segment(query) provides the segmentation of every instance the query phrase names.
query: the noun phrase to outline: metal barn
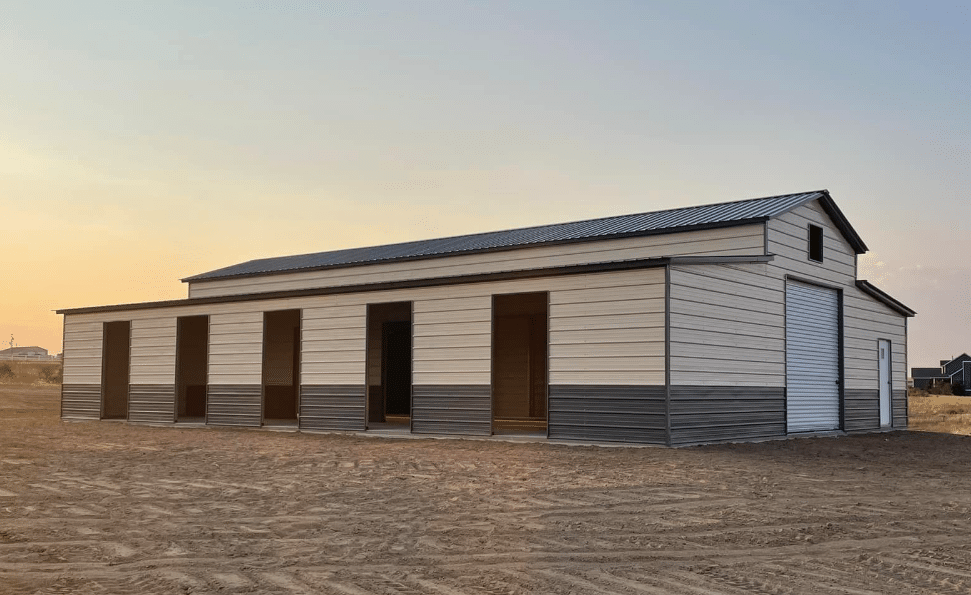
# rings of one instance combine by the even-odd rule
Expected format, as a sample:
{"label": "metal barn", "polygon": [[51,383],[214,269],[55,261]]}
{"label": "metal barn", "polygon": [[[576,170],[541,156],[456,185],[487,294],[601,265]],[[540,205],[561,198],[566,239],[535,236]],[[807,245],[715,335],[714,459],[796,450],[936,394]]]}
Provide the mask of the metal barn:
{"label": "metal barn", "polygon": [[748,440],[808,433],[872,431],[906,427],[907,320],[914,312],[857,276],[857,256],[868,249],[826,190],[561,224],[247,262],[187,278],[188,298],[180,300],[58,310],[64,317],[64,375],[61,416],[66,419],[125,419],[133,423],[295,428],[306,431],[360,431],[446,435],[529,434],[548,438],[678,445],[727,440]]}

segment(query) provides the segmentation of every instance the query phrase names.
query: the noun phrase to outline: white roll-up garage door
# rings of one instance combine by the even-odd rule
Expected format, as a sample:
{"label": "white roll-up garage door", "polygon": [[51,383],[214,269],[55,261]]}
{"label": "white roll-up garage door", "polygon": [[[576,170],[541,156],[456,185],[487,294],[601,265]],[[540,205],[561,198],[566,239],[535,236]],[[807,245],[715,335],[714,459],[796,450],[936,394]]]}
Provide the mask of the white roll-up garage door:
{"label": "white roll-up garage door", "polygon": [[786,285],[786,365],[787,387],[787,427],[789,432],[830,430],[839,428],[839,328],[837,291],[797,282],[789,281]]}

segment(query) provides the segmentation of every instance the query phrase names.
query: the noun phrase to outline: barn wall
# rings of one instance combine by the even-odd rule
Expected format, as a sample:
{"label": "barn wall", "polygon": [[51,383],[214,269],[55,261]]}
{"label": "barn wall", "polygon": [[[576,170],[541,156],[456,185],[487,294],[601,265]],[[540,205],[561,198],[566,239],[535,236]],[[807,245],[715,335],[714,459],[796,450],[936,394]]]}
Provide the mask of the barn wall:
{"label": "barn wall", "polygon": [[303,272],[268,275],[259,277],[189,282],[189,298],[324,287],[508,271],[621,260],[680,255],[747,255],[764,253],[764,237],[762,224],[751,225],[640,237],[549,246],[526,247],[513,250],[466,255],[447,256],[431,259]]}
{"label": "barn wall", "polygon": [[784,435],[785,431],[785,349],[784,284],[763,264],[672,266],[670,274],[670,314],[671,444],[680,444],[729,439],[746,439]]}
{"label": "barn wall", "polygon": [[[906,365],[907,343],[905,318],[855,287],[844,290],[844,372],[845,390],[844,413],[846,430],[866,430],[879,428],[879,378],[878,339],[885,339],[891,341],[891,389],[892,401],[899,401],[901,392],[906,393]],[[894,403],[892,407],[893,427],[905,428],[907,424],[905,404]]]}
{"label": "barn wall", "polygon": [[[217,306],[210,309],[210,323],[207,400],[207,422],[215,425],[260,426],[262,422],[262,365],[263,313],[258,304],[245,304],[246,308],[226,308]],[[276,309],[278,304],[269,307]]]}
{"label": "barn wall", "polygon": [[[906,427],[906,318],[856,288],[856,261],[854,251],[817,202],[815,201],[768,221],[768,252],[776,256],[767,268],[781,280],[789,273],[806,280],[843,289],[843,306],[844,430],[874,429],[879,427],[878,358],[877,339],[891,340],[893,400],[893,423],[895,427]],[[821,226],[824,233],[824,259],[821,264],[808,259],[808,227],[810,223]]]}
{"label": "barn wall", "polygon": [[63,342],[63,374],[61,415],[66,418],[100,419],[101,407],[101,386],[103,335],[103,322],[89,315],[79,314],[65,316]]}
{"label": "barn wall", "polygon": [[305,429],[328,430],[363,430],[365,426],[365,399],[366,325],[367,312],[366,303],[341,304],[336,298],[328,296],[309,301],[315,306],[305,308],[302,315],[301,398],[300,426]]}
{"label": "barn wall", "polygon": [[[656,408],[664,379],[663,334],[663,268],[360,293],[173,307],[82,315],[90,322],[124,318],[166,344],[152,357],[162,357],[167,348],[174,378],[175,343],[167,328],[175,328],[176,316],[210,315],[209,382],[209,424],[258,426],[261,421],[261,391],[263,311],[286,309],[302,309],[301,426],[306,429],[364,429],[367,303],[413,301],[414,319],[413,425],[416,432],[491,433],[491,299],[494,294],[550,291],[550,389],[551,433],[564,438],[580,438],[597,427],[609,425],[608,415],[620,415],[645,402]],[[652,440],[657,422],[654,412],[649,423],[642,420],[633,431],[642,433],[644,441]],[[145,382],[160,383],[170,368],[146,367]],[[100,367],[88,380],[93,387],[100,383]]]}
{"label": "barn wall", "polygon": [[549,406],[548,429],[550,438],[574,438],[659,443],[666,443],[665,389],[665,340],[664,336],[665,284],[664,268],[656,268],[620,275],[605,275],[597,281],[551,291],[549,311]]}
{"label": "barn wall", "polygon": [[177,318],[171,315],[133,320],[131,330],[131,364],[129,406],[129,420],[135,422],[166,423],[175,422],[175,378],[176,360]]}

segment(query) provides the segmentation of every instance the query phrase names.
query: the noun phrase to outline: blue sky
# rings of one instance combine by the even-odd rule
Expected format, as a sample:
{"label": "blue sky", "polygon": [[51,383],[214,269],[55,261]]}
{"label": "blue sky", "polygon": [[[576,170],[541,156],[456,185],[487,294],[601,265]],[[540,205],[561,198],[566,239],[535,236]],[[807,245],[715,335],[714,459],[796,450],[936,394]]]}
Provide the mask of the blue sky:
{"label": "blue sky", "polygon": [[381,243],[827,188],[873,251],[861,260],[861,273],[921,313],[911,324],[910,365],[928,365],[971,348],[971,108],[971,7],[958,3],[426,2],[417,3],[43,2],[4,5],[0,33],[0,208],[0,249],[35,246],[29,255],[1,264],[0,332],[14,332],[18,343],[60,348],[59,322],[51,308],[184,297],[178,278],[257,257]]}

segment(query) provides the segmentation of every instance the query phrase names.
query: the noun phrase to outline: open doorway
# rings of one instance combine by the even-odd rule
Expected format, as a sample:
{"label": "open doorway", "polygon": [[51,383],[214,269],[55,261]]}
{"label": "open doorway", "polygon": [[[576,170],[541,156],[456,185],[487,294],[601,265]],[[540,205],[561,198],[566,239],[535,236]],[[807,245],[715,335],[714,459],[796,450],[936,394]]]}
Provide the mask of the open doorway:
{"label": "open doorway", "polygon": [[263,366],[263,425],[280,426],[295,425],[297,421],[300,349],[300,310],[285,310],[264,313]]}
{"label": "open doorway", "polygon": [[492,379],[493,401],[493,433],[547,433],[548,335],[548,292],[508,295],[498,295],[493,297],[493,362]]}
{"label": "open doorway", "polygon": [[409,430],[411,418],[412,374],[412,302],[397,302],[393,303],[368,305],[367,359],[368,411],[367,429]]}
{"label": "open doorway", "polygon": [[102,419],[127,419],[128,413],[130,363],[130,347],[131,325],[130,321],[104,322],[103,351],[103,386]]}
{"label": "open doorway", "polygon": [[176,421],[190,423],[205,423],[207,407],[207,377],[209,317],[205,315],[197,316],[179,317],[177,329],[177,400]]}

